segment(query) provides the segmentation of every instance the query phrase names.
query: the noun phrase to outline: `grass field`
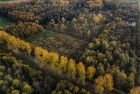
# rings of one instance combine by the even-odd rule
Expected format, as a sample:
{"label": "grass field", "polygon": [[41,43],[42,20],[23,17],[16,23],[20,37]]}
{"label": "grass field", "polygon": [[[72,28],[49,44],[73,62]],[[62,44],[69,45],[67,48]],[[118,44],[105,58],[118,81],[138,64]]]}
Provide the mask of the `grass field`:
{"label": "grass field", "polygon": [[5,27],[13,24],[13,22],[8,19],[4,17],[1,17],[0,15],[0,27]]}

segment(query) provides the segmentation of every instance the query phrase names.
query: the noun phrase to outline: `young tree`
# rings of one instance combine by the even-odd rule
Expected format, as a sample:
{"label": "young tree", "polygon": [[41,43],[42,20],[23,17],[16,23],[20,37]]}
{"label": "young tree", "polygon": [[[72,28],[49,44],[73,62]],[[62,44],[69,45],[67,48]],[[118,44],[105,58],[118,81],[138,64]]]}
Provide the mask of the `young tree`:
{"label": "young tree", "polygon": [[97,71],[97,75],[101,75],[104,74],[104,68],[103,64],[99,63],[101,64],[98,64],[96,71]]}
{"label": "young tree", "polygon": [[140,94],[140,87],[136,87],[132,89],[131,89],[129,94]]}
{"label": "young tree", "polygon": [[113,79],[111,75],[109,74],[105,74],[105,76],[99,76],[95,81],[96,89],[96,93],[103,93],[104,91],[109,92],[113,90]]}
{"label": "young tree", "polygon": [[25,84],[22,89],[23,92],[29,94],[33,93],[32,92],[32,87],[30,85],[26,84]]}
{"label": "young tree", "polygon": [[59,67],[60,65],[60,69],[62,72],[62,74],[66,76],[67,68],[68,62],[68,58],[64,56],[60,56],[60,62]]}
{"label": "young tree", "polygon": [[10,93],[13,94],[19,94],[21,93],[17,90],[14,90]]}
{"label": "young tree", "polygon": [[108,74],[105,74],[104,78],[106,82],[104,83],[104,87],[106,91],[112,91],[113,89],[113,79],[112,75]]}
{"label": "young tree", "polygon": [[86,75],[87,73],[87,78],[91,81],[92,81],[95,74],[96,69],[95,68],[94,66],[90,66],[87,68]]}
{"label": "young tree", "polygon": [[81,61],[78,65],[77,63],[77,74],[80,82],[83,83],[85,82],[86,76],[85,66]]}
{"label": "young tree", "polygon": [[72,79],[75,79],[76,77],[76,65],[74,60],[72,59],[70,59],[68,63],[68,70],[67,68],[68,74],[67,72],[68,75],[67,76]]}

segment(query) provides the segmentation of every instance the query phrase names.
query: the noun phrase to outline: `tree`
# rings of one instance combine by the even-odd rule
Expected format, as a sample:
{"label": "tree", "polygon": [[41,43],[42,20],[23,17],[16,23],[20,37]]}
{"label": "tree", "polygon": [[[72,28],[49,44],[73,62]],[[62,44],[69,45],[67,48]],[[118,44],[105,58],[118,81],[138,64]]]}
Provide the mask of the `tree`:
{"label": "tree", "polygon": [[102,94],[104,92],[104,88],[98,85],[95,87],[95,92],[98,94]]}
{"label": "tree", "polygon": [[114,83],[117,88],[123,90],[121,89],[125,89],[122,87],[124,87],[127,80],[127,75],[123,72],[125,71],[121,71],[118,69],[116,70],[114,70],[113,75],[114,79]]}
{"label": "tree", "polygon": [[63,23],[61,23],[60,26],[60,32],[65,32],[66,28],[67,28],[65,24]]}
{"label": "tree", "polygon": [[10,93],[13,94],[19,94],[21,93],[17,90],[14,90]]}
{"label": "tree", "polygon": [[92,81],[95,74],[96,69],[95,68],[94,66],[89,66],[87,69],[86,75],[87,73],[87,78],[91,81]]}
{"label": "tree", "polygon": [[103,88],[105,81],[103,76],[99,76],[99,77],[95,79],[95,92],[99,94],[103,93],[104,91],[104,86]]}
{"label": "tree", "polygon": [[89,49],[93,49],[95,45],[93,44],[95,43],[90,43],[88,46]]}
{"label": "tree", "polygon": [[44,31],[44,28],[40,25],[36,23],[27,22],[25,23],[20,23],[17,25],[12,26],[7,28],[6,31],[11,34],[18,37],[25,39],[30,37],[31,36]]}
{"label": "tree", "polygon": [[140,87],[136,87],[132,89],[131,89],[129,94],[140,94]]}
{"label": "tree", "polygon": [[92,56],[87,56],[85,59],[86,65],[89,65],[94,64],[94,60]]}
{"label": "tree", "polygon": [[87,0],[88,5],[89,3],[90,8],[101,8],[103,5],[103,0]]}
{"label": "tree", "polygon": [[[49,62],[55,65],[58,64],[59,60],[59,55],[57,53],[53,52],[48,52],[48,56]],[[45,50],[45,49],[44,48],[44,50]]]}
{"label": "tree", "polygon": [[103,93],[103,91],[109,92],[113,90],[113,77],[109,74],[105,74],[105,76],[99,76],[96,80],[95,78],[95,82],[96,88],[95,86],[96,90],[96,93]]}
{"label": "tree", "polygon": [[59,67],[60,65],[60,70],[61,70],[63,75],[66,75],[68,62],[68,58],[64,56],[60,56],[60,62]]}
{"label": "tree", "polygon": [[10,35],[11,34],[6,33],[2,31],[1,33],[0,31],[0,39],[5,42],[7,43],[9,49],[15,50],[13,49],[20,50],[21,50],[27,53],[28,54],[30,54],[32,49],[31,45],[27,42],[20,40],[20,39]]}
{"label": "tree", "polygon": [[13,85],[16,87],[20,87],[21,83],[20,80],[16,79],[13,80]]}
{"label": "tree", "polygon": [[76,65],[74,60],[72,59],[70,59],[68,63],[68,70],[67,68],[68,73],[67,73],[69,78],[74,79],[76,78]]}
{"label": "tree", "polygon": [[77,94],[79,92],[80,88],[76,86],[75,85],[73,92],[75,94]]}
{"label": "tree", "polygon": [[100,22],[100,18],[98,16],[94,15],[93,20],[95,24],[95,25]]}
{"label": "tree", "polygon": [[99,63],[101,64],[98,64],[96,71],[97,69],[97,75],[101,75],[104,74],[104,68],[103,64]]}
{"label": "tree", "polygon": [[25,84],[22,89],[23,92],[29,94],[33,93],[32,92],[32,87],[30,85],[26,84]]}
{"label": "tree", "polygon": [[72,94],[70,91],[66,90],[64,90],[64,94]]}
{"label": "tree", "polygon": [[126,87],[125,86],[125,91],[128,92],[133,88],[134,88],[135,84],[135,74],[134,73],[130,73],[128,77],[127,78],[125,85]]}
{"label": "tree", "polygon": [[105,81],[104,87],[106,91],[112,91],[113,89],[113,79],[112,75],[108,74],[107,73],[104,77],[104,78],[106,82]]}
{"label": "tree", "polygon": [[78,65],[77,63],[77,74],[80,82],[83,83],[85,82],[86,76],[85,66],[81,61]]}
{"label": "tree", "polygon": [[109,45],[107,41],[103,40],[102,43],[103,50],[104,49],[108,49],[109,47]]}

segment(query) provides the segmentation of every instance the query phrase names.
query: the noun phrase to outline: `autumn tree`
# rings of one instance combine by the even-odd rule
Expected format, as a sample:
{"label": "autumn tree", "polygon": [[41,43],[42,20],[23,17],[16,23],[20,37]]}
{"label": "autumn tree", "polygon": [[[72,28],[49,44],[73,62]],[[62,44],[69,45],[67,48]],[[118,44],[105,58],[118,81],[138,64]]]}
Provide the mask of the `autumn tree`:
{"label": "autumn tree", "polygon": [[102,21],[103,20],[103,16],[104,15],[100,14],[95,15],[94,13],[93,19],[93,23],[94,21],[95,25]]}
{"label": "autumn tree", "polygon": [[87,0],[87,2],[91,8],[101,8],[103,5],[103,0]]}
{"label": "autumn tree", "polygon": [[80,82],[84,83],[86,78],[86,71],[85,66],[81,61],[78,65],[77,63],[77,74]]}
{"label": "autumn tree", "polygon": [[68,63],[68,64],[67,68],[68,66],[67,73],[68,75],[67,76],[71,79],[75,79],[76,77],[76,64],[74,60],[72,59],[70,59]]}
{"label": "autumn tree", "polygon": [[60,56],[60,62],[59,67],[60,65],[60,69],[62,72],[62,74],[66,76],[67,68],[68,62],[68,58],[64,56]]}
{"label": "autumn tree", "polygon": [[96,89],[96,93],[103,93],[104,91],[109,92],[113,90],[113,77],[109,74],[105,74],[105,76],[100,76],[96,79],[95,80]]}
{"label": "autumn tree", "polygon": [[86,75],[87,73],[87,78],[91,81],[92,81],[95,74],[96,69],[95,68],[94,66],[90,66],[87,68]]}
{"label": "autumn tree", "polygon": [[132,89],[131,89],[129,94],[140,94],[140,87],[136,87]]}

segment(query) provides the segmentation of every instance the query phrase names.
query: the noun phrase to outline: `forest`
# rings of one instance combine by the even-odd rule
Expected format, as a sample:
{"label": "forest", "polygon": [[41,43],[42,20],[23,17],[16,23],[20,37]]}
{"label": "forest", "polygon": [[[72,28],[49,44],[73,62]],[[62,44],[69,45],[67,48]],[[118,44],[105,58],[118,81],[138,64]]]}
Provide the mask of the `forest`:
{"label": "forest", "polygon": [[140,94],[140,18],[140,2],[136,1],[126,0],[0,0],[0,94]]}

